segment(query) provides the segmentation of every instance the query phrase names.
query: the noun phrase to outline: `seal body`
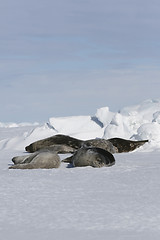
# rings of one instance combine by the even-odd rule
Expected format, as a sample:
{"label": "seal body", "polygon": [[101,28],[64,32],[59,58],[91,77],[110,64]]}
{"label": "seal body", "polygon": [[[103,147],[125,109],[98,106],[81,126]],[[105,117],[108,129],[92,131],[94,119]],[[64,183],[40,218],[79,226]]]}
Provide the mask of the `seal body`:
{"label": "seal body", "polygon": [[16,164],[10,167],[8,168],[10,169],[32,169],[45,168],[43,169],[58,168],[60,165],[60,158],[56,153],[48,151],[43,151],[45,152],[37,152],[33,154],[24,157],[16,157],[11,160]]}
{"label": "seal body", "polygon": [[120,138],[112,138],[108,140],[112,143],[112,144],[114,147],[115,152],[117,153],[128,152],[133,151],[143,145],[148,142],[148,140],[136,141],[128,140]]}
{"label": "seal body", "polygon": [[79,149],[78,149],[76,153],[72,156],[72,163],[74,167],[81,167],[90,166],[98,168],[106,166],[105,167],[111,166],[115,164],[115,160],[113,155],[110,153],[100,148],[90,147],[83,147]]}
{"label": "seal body", "polygon": [[116,152],[116,149],[110,141],[105,139],[101,139],[97,138],[98,139],[92,139],[84,141],[83,144],[84,146],[91,147],[100,148],[105,150],[113,154],[114,153]]}
{"label": "seal body", "polygon": [[68,146],[64,144],[54,144],[56,145],[52,145],[47,147],[46,146],[44,150],[47,150],[52,151],[58,154],[73,153],[74,153],[76,149],[70,146]]}
{"label": "seal body", "polygon": [[117,151],[116,150],[113,145],[109,140],[103,139],[95,139],[85,140],[85,141],[71,137],[66,135],[59,134],[48,138],[37,141],[32,143],[28,146],[26,146],[25,150],[31,153],[44,149],[47,149],[53,151],[57,153],[74,153],[75,151],[83,146],[92,147],[96,147],[101,148],[112,153],[114,153]]}
{"label": "seal body", "polygon": [[33,158],[39,154],[41,152],[35,152],[35,153],[24,155],[26,156],[17,156],[12,158],[12,161],[14,164],[18,164],[29,163],[33,160]]}
{"label": "seal body", "polygon": [[[47,149],[48,147],[53,148],[56,144],[56,146],[60,145],[62,146],[63,144],[66,152],[73,152],[73,150],[80,148],[83,142],[84,141],[68,136],[59,134],[51,137],[40,140],[30,144],[30,145],[25,148],[26,151],[32,153],[41,149]],[[59,151],[59,153],[64,153],[64,149],[61,151],[63,152]],[[68,148],[65,148],[66,147],[70,147],[70,149],[66,150]]]}
{"label": "seal body", "polygon": [[73,153],[73,156],[63,160],[63,162],[67,162],[71,164],[76,167],[89,166],[96,167],[111,166],[115,164],[115,160],[112,154],[116,153],[127,152],[132,151],[146,143],[149,140],[137,141],[133,141],[120,138],[102,139],[95,139],[85,140],[85,141],[68,136],[60,134],[48,138],[37,141],[31,144],[24,149],[32,154],[30,154],[23,156],[18,156],[13,158],[14,165],[9,168],[12,169],[24,169],[47,168],[56,168],[60,166],[60,158],[57,153]]}
{"label": "seal body", "polygon": [[66,135],[59,134],[48,138],[40,140],[30,144],[30,145],[25,148],[28,152],[32,153],[41,149],[47,149],[53,151],[57,153],[72,153],[83,146],[101,148],[113,154],[115,153],[128,152],[132,151],[149,141],[148,140],[140,141],[133,141],[120,138],[102,139],[95,139],[85,140],[85,141],[71,137]]}

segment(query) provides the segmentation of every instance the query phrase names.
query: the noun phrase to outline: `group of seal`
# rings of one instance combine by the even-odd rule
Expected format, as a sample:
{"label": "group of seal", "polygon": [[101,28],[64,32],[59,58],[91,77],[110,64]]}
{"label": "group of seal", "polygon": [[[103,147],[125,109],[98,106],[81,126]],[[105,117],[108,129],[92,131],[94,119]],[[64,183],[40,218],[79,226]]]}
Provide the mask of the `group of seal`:
{"label": "group of seal", "polygon": [[96,167],[111,166],[115,164],[115,159],[113,155],[115,153],[129,152],[132,151],[149,141],[147,140],[139,141],[135,141],[127,140],[120,138],[102,139],[98,139],[82,140],[65,135],[59,134],[51,137],[40,140],[32,143],[24,149],[31,154],[23,156],[14,157],[12,160],[15,165],[10,166],[10,169],[23,169],[46,168],[58,168],[61,162],[58,154],[63,153],[69,153],[73,154],[72,156],[63,160],[63,162],[67,162],[71,164],[75,167],[79,167],[88,166]]}

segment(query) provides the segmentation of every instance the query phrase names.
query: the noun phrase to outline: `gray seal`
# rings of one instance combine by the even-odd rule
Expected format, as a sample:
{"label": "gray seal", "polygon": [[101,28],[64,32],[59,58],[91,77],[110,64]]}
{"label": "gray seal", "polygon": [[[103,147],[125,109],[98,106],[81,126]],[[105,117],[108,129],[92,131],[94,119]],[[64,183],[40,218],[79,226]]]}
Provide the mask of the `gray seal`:
{"label": "gray seal", "polygon": [[49,151],[41,151],[25,156],[18,156],[13,158],[12,160],[14,163],[14,165],[10,166],[9,169],[35,169],[44,168],[42,169],[58,168],[60,165],[60,157],[56,153]]}
{"label": "gray seal", "polygon": [[109,152],[103,149],[94,147],[81,147],[83,148],[78,149],[76,153],[71,157],[70,156],[69,161],[65,160],[62,162],[70,162],[73,166],[74,167],[82,167],[89,166],[97,168],[103,167],[107,167],[111,166],[115,164],[115,159],[113,155]]}
{"label": "gray seal", "polygon": [[60,153],[71,153],[74,155],[69,158],[67,158],[62,162],[67,162],[72,164],[74,166],[90,166],[94,167],[111,166],[115,164],[115,160],[112,154],[116,153],[127,152],[132,151],[146,143],[149,140],[136,141],[128,140],[120,138],[102,139],[92,139],[84,141],[79,139],[74,138],[66,135],[59,134],[51,137],[40,140],[32,143],[24,149],[31,154],[23,156],[14,157],[12,160],[15,164],[9,168],[12,169],[24,169],[47,168],[56,168],[60,166],[60,157],[57,155]]}
{"label": "gray seal", "polygon": [[103,149],[114,154],[114,153],[129,152],[134,150],[138,148],[147,142],[149,141],[147,140],[137,141],[133,141],[120,138],[102,139],[92,139],[84,141],[79,139],[74,138],[66,135],[59,134],[51,137],[40,140],[32,143],[24,149],[28,152],[32,153],[41,149],[50,149],[54,150],[55,147],[56,149],[56,153],[72,153],[74,152],[83,146],[94,147],[102,148]]}

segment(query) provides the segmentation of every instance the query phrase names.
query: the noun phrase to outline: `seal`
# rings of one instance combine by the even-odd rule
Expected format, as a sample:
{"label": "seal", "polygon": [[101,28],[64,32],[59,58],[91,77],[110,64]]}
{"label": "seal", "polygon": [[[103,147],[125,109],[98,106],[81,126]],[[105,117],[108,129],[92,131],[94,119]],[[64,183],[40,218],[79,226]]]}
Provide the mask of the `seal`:
{"label": "seal", "polygon": [[72,153],[74,152],[83,146],[94,147],[101,148],[113,154],[115,153],[128,152],[132,151],[149,141],[147,140],[137,141],[133,141],[120,138],[102,139],[95,139],[85,140],[85,141],[71,137],[66,135],[59,134],[48,138],[37,141],[32,143],[24,149],[28,152],[32,153],[41,149],[52,149],[54,152],[54,147],[56,153]]}
{"label": "seal", "polygon": [[12,160],[14,163],[14,165],[10,166],[9,169],[34,169],[45,168],[43,169],[58,168],[60,165],[60,157],[56,153],[49,151],[42,151],[38,152],[37,152],[30,155],[24,156],[18,156],[13,158]]}
{"label": "seal", "polygon": [[72,163],[73,167],[82,167],[89,166],[97,168],[103,167],[107,167],[111,166],[115,164],[115,159],[113,155],[109,152],[103,149],[94,147],[83,147],[79,149],[78,149],[76,153],[70,158],[70,162]]}
{"label": "seal", "polygon": [[112,143],[112,144],[114,147],[115,152],[117,153],[128,152],[133,151],[138,148],[142,146],[143,145],[148,142],[148,140],[136,141],[128,140],[120,138],[112,138],[108,140]]}
{"label": "seal", "polygon": [[82,146],[91,147],[100,148],[105,150],[113,154],[116,153],[116,148],[114,146],[109,140],[97,138],[98,139],[93,139],[87,140],[83,142]]}
{"label": "seal", "polygon": [[47,149],[48,147],[53,148],[55,146],[57,146],[57,149],[58,153],[64,153],[64,149],[63,150],[59,149],[58,150],[58,146],[63,145],[65,149],[65,147],[69,147],[72,149],[65,150],[65,152],[72,152],[77,149],[80,148],[83,142],[83,140],[78,139],[65,135],[59,134],[51,137],[40,140],[32,143],[28,146],[26,146],[25,150],[28,152],[32,153],[41,149]]}
{"label": "seal", "polygon": [[33,158],[39,154],[39,152],[35,152],[35,153],[24,155],[26,156],[17,156],[12,158],[12,162],[15,164],[17,164],[30,163],[33,159]]}
{"label": "seal", "polygon": [[66,135],[59,134],[51,137],[34,142],[25,148],[30,154],[23,156],[17,156],[12,159],[14,165],[9,168],[12,169],[24,169],[47,168],[58,168],[60,165],[60,158],[58,153],[72,153],[72,156],[63,160],[63,162],[71,163],[74,167],[89,166],[96,167],[111,166],[115,164],[115,160],[112,154],[117,153],[128,152],[132,151],[146,143],[149,140],[136,141],[128,140],[120,138],[102,139],[98,139],[82,140],[71,137]]}

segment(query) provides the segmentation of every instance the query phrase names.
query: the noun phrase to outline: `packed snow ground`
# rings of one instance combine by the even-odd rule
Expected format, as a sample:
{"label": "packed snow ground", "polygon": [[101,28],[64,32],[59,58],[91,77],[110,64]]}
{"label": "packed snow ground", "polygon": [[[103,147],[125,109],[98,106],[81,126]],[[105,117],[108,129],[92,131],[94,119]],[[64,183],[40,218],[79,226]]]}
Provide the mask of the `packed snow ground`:
{"label": "packed snow ground", "polygon": [[[125,108],[116,113],[110,112],[108,107],[98,109],[94,117],[82,116],[59,118],[50,118],[48,123],[40,126],[27,124],[16,125],[6,124],[2,124],[0,130],[0,147],[1,151],[0,160],[0,234],[2,238],[6,240],[15,239],[21,239],[26,240],[35,238],[42,239],[75,239],[79,240],[83,239],[90,240],[92,239],[127,240],[133,239],[140,240],[160,239],[160,190],[160,100],[148,100],[138,105]],[[13,156],[26,154],[24,150],[25,146],[36,140],[53,135],[59,133],[67,134],[78,138],[85,139],[100,137],[108,138],[113,137],[119,137],[136,140],[145,139],[149,139],[149,142],[139,149],[131,153],[115,154],[116,163],[113,167],[96,169],[91,167],[79,168],[68,168],[66,164],[62,163],[59,169],[39,170],[8,170],[8,166],[12,164],[11,160]],[[65,155],[60,155],[62,160]]]}

